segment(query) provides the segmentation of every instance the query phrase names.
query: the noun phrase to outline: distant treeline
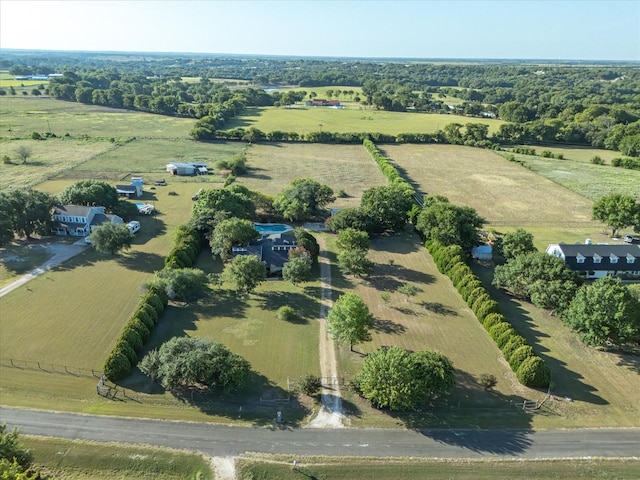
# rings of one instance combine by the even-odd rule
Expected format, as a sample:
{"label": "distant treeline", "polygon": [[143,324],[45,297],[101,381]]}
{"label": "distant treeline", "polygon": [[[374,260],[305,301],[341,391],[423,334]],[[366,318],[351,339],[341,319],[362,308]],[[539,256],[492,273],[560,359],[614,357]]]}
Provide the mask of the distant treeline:
{"label": "distant treeline", "polygon": [[[286,105],[316,97],[315,87],[349,87],[332,89],[332,96],[387,111],[456,113],[473,117],[501,118],[509,123],[501,127],[493,141],[510,143],[551,142],[587,145],[619,151],[630,156],[640,156],[640,70],[633,64],[562,65],[558,64],[533,65],[520,62],[480,63],[474,64],[355,60],[335,60],[256,57],[219,57],[203,55],[74,53],[70,52],[3,52],[0,58],[0,66],[15,75],[59,73],[63,75],[50,81],[47,94],[62,100],[202,119],[198,128],[209,129],[218,137],[237,133],[222,134],[226,122],[248,106]],[[284,90],[267,93],[265,87],[282,85],[298,87],[298,91]],[[208,138],[207,132],[195,131],[195,138]],[[420,132],[405,135],[404,141],[410,141],[411,134],[426,139]],[[448,97],[456,97],[456,102],[448,103]],[[201,81],[185,81],[190,76]],[[226,79],[226,83],[212,79]]]}

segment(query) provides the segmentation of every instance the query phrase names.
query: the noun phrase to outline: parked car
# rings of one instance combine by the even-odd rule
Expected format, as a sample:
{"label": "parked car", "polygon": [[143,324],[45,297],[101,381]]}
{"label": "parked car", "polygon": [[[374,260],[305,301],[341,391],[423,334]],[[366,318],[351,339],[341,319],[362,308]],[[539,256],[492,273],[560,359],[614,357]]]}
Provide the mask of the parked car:
{"label": "parked car", "polygon": [[200,188],[196,194],[192,196],[192,200],[195,201],[197,201],[199,198],[200,193],[204,190],[202,187],[201,190]]}
{"label": "parked car", "polygon": [[625,243],[636,244],[640,244],[640,235],[635,235],[635,236],[631,234],[626,234],[623,239],[623,240]]}

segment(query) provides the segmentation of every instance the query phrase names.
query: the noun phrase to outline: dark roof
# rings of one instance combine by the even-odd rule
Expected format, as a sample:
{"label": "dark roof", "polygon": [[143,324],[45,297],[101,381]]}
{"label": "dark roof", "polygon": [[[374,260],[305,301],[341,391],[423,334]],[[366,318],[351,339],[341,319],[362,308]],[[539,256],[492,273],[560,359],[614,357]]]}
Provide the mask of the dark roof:
{"label": "dark roof", "polygon": [[266,235],[259,240],[252,241],[248,246],[246,254],[254,254],[260,257],[266,264],[270,272],[279,271],[288,260],[289,249],[296,246],[295,234],[291,231],[281,233]]}
{"label": "dark roof", "polygon": [[629,254],[640,257],[640,247],[636,245],[608,244],[565,244],[561,243],[557,245],[562,251],[566,257],[575,257],[579,254],[586,257],[590,257],[596,254],[602,257],[613,254],[619,257],[623,257]]}
{"label": "dark roof", "polygon": [[558,244],[557,246],[563,253],[565,257],[565,262],[573,271],[640,271],[640,247],[636,245],[617,245],[595,244]]}

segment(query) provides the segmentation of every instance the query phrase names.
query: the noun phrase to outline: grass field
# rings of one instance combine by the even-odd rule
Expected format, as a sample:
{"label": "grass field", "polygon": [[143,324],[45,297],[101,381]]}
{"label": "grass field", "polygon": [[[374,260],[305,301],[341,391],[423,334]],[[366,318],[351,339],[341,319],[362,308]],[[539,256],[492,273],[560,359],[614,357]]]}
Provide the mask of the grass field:
{"label": "grass field", "polygon": [[[531,171],[552,181],[593,201],[603,196],[613,193],[621,193],[640,198],[640,171],[611,167],[610,159],[623,156],[618,152],[593,149],[579,149],[548,149],[557,153],[562,152],[565,156],[565,160],[552,159],[536,156],[514,154],[516,158]],[[594,155],[598,155],[606,161],[606,165],[595,165],[588,162]]]}
{"label": "grass field", "polygon": [[344,198],[338,198],[331,206],[342,208],[359,206],[361,194],[368,188],[386,184],[386,180],[380,172],[366,150],[360,145],[324,145],[320,146],[309,144],[262,144],[251,146],[247,152],[247,163],[250,169],[250,174],[237,178],[237,183],[270,195],[275,195],[288,186],[292,180],[299,178],[310,178],[329,186],[336,192],[343,189],[348,196]]}
{"label": "grass field", "polygon": [[152,479],[172,480],[193,479],[211,480],[215,477],[210,464],[202,455],[167,449],[136,446],[129,446],[28,436],[20,435],[20,443],[34,453],[34,465],[43,473],[59,480],[89,479],[96,480],[109,480],[117,478],[137,480]]}
{"label": "grass field", "polygon": [[345,459],[319,458],[297,458],[297,471],[292,469],[292,459],[284,459],[278,462],[258,459],[243,459],[238,461],[239,480],[258,479],[265,480],[276,479],[281,480],[307,478],[327,480],[362,479],[374,480],[379,479],[401,478],[406,480],[431,478],[457,480],[492,480],[521,478],[532,479],[560,479],[567,480],[587,478],[592,479],[637,479],[640,472],[640,460],[617,460],[596,459],[548,461],[538,460],[521,461],[517,460],[508,461],[490,460],[473,461],[467,460],[425,460],[412,458],[373,460],[358,457]]}
{"label": "grass field", "polygon": [[401,133],[433,133],[450,123],[483,123],[489,125],[489,133],[495,132],[503,122],[499,120],[492,120],[452,115],[395,112],[391,112],[347,104],[345,109],[338,109],[322,107],[308,107],[300,105],[294,108],[270,107],[255,107],[247,108],[244,114],[235,118],[226,124],[227,128],[242,127],[255,127],[265,132],[278,131],[305,133],[316,131],[341,132],[380,132],[395,135]]}
{"label": "grass field", "polygon": [[42,134],[51,132],[59,137],[64,137],[67,133],[74,138],[85,136],[93,138],[129,138],[133,136],[156,138],[188,138],[188,134],[195,123],[194,119],[179,118],[76,103],[37,97],[15,97],[1,96],[0,101],[0,141],[11,139],[23,139],[29,137],[34,130]]}

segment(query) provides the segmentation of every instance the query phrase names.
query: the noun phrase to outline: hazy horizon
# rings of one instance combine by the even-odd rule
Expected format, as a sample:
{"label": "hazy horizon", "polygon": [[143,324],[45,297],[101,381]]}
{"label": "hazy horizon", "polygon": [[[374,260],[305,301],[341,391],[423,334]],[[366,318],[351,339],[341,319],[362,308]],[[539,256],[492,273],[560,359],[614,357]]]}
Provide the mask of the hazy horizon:
{"label": "hazy horizon", "polygon": [[596,61],[640,61],[640,0],[548,1],[466,1],[314,1],[250,1],[246,0],[188,1],[72,1],[66,0],[32,1],[2,0],[0,4],[0,49],[13,50],[230,55],[313,58],[412,59]]}

